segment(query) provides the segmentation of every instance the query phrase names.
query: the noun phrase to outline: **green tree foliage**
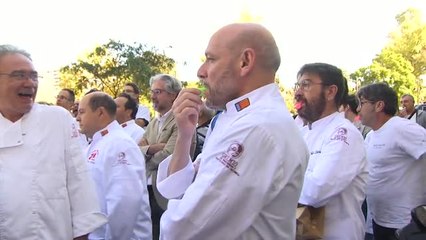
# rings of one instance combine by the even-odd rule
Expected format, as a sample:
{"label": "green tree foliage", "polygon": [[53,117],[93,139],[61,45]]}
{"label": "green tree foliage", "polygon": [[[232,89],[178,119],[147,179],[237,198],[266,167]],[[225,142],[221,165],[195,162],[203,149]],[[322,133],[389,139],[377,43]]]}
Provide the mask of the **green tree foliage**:
{"label": "green tree foliage", "polygon": [[367,67],[363,67],[359,69],[350,76],[351,79],[355,81],[357,86],[367,85],[372,83],[385,81],[394,89],[396,90],[399,96],[405,93],[409,93],[414,94],[415,85],[416,79],[413,73],[413,68],[410,62],[404,58],[401,54],[395,52],[389,48],[385,48],[373,61],[371,65]]}
{"label": "green tree foliage", "polygon": [[145,50],[146,46],[141,44],[129,45],[117,41],[111,40],[109,42],[96,48],[82,59],[78,59],[76,63],[73,63],[60,69],[59,85],[61,88],[65,87],[74,89],[78,95],[91,88],[95,88],[105,92],[115,97],[122,91],[123,87],[126,82],[135,82],[140,88],[142,92],[142,96],[146,98],[149,92],[149,80],[151,76],[160,73],[169,73],[175,68],[175,61],[163,54],[159,54],[155,49]]}
{"label": "green tree foliage", "polygon": [[375,58],[370,66],[362,67],[349,76],[355,82],[357,87],[371,83],[385,81],[396,90],[399,96],[406,93],[410,93],[419,101],[425,101],[426,97],[426,92],[424,78],[426,75],[426,24],[422,22],[420,11],[411,8],[396,16],[398,24],[398,28],[390,34],[390,41]]}

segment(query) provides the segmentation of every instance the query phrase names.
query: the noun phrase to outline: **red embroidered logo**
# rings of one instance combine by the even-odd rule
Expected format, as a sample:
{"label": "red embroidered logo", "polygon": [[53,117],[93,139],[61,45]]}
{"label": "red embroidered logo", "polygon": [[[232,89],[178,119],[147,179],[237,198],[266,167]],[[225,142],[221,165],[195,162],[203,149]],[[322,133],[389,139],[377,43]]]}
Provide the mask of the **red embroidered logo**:
{"label": "red embroidered logo", "polygon": [[99,153],[99,152],[98,150],[94,150],[89,156],[88,158],[88,162],[93,164],[95,163],[95,159]]}
{"label": "red embroidered logo", "polygon": [[347,129],[345,128],[338,128],[334,133],[331,138],[330,140],[336,140],[341,141],[347,144],[348,145],[350,144],[347,141]]}
{"label": "red embroidered logo", "polygon": [[237,142],[233,142],[228,148],[226,152],[222,153],[220,156],[216,157],[222,164],[238,176],[239,176],[239,174],[236,170],[237,165],[238,167],[238,162],[236,159],[240,156],[244,149],[242,145],[241,144]]}

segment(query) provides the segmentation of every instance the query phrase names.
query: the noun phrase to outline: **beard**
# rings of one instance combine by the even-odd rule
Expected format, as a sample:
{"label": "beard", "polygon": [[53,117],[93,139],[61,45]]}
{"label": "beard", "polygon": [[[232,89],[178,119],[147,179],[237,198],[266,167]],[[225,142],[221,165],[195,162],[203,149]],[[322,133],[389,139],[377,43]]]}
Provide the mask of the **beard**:
{"label": "beard", "polygon": [[301,96],[296,97],[296,101],[301,102],[300,101],[304,103],[302,108],[297,111],[299,116],[305,120],[310,123],[317,121],[321,116],[325,109],[326,105],[326,99],[323,92],[322,91],[319,97],[308,102],[306,99]]}
{"label": "beard", "polygon": [[214,84],[204,83],[207,89],[206,92],[206,106],[212,109],[218,110],[222,110],[226,109],[226,104],[231,101],[239,97],[239,95],[234,83],[236,77],[233,75],[231,70],[227,70],[214,79],[220,79]]}

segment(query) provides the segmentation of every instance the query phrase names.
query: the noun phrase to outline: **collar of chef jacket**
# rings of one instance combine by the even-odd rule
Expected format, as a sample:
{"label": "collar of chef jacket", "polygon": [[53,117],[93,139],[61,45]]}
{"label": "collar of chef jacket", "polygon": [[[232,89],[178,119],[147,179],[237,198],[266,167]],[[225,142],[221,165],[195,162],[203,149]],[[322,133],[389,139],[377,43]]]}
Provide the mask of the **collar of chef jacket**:
{"label": "collar of chef jacket", "polygon": [[30,112],[26,114],[20,119],[15,122],[12,123],[11,121],[7,119],[0,113],[0,148],[5,148],[18,146],[24,144],[23,137],[26,133],[23,132],[22,127],[22,121],[29,117],[27,116],[37,107],[35,106],[34,105]]}

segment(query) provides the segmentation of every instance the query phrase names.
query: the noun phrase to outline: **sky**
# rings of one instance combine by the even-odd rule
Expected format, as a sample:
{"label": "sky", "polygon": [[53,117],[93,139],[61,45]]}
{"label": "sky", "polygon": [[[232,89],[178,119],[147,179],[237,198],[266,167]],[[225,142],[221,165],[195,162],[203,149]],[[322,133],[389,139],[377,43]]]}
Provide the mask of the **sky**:
{"label": "sky", "polygon": [[36,68],[47,77],[40,80],[37,100],[53,102],[58,90],[52,79],[52,73],[61,67],[75,62],[80,56],[111,39],[130,44],[137,42],[159,49],[178,63],[177,75],[180,80],[188,81],[197,80],[196,73],[211,35],[218,29],[227,24],[239,21],[242,11],[247,11],[273,33],[279,48],[282,60],[278,75],[285,86],[290,86],[295,82],[298,69],[305,63],[314,62],[326,62],[337,66],[350,73],[363,66],[369,65],[373,59],[388,42],[388,34],[397,27],[395,16],[411,6],[421,10],[424,18],[426,14],[426,0],[299,0],[295,1],[283,0],[163,0],[148,1],[144,0],[122,0],[118,1],[104,0],[8,0],[1,3],[2,11],[0,15],[0,44],[13,44],[31,53]]}

